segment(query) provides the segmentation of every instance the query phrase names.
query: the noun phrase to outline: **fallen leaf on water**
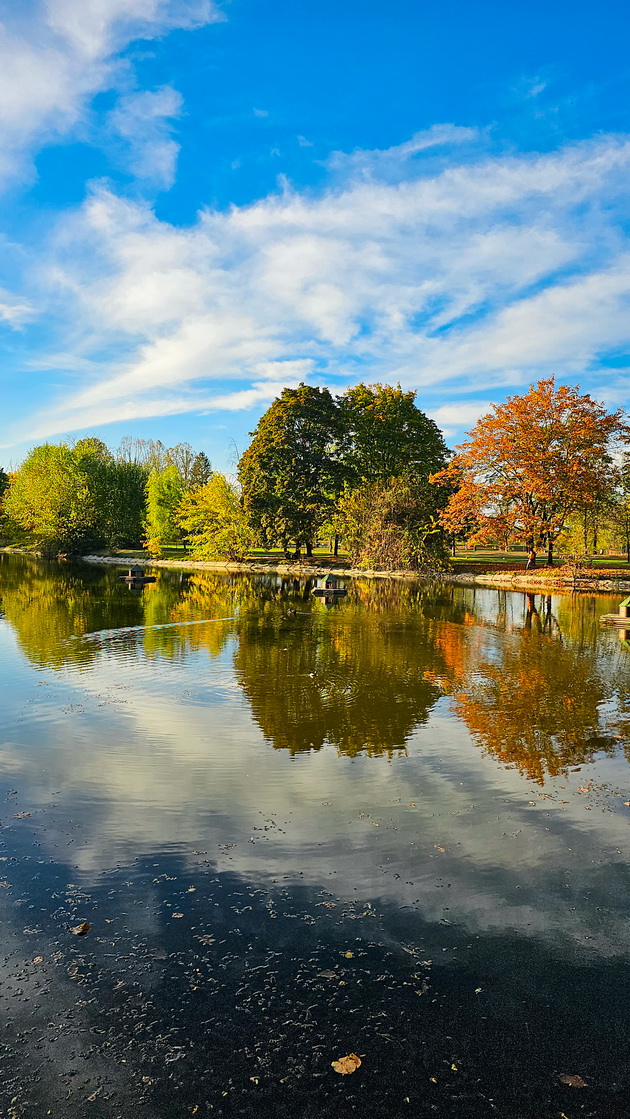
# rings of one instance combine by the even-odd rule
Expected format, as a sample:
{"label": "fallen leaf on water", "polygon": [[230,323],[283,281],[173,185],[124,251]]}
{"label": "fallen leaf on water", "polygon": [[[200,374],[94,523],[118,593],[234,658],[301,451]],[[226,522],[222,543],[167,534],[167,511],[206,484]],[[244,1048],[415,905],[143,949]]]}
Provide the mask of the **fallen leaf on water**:
{"label": "fallen leaf on water", "polygon": [[37,963],[38,964],[43,962],[43,957],[41,956],[37,956],[33,958],[33,963]]}
{"label": "fallen leaf on water", "polygon": [[630,801],[626,801],[628,802],[623,802],[624,806],[626,806],[630,807]]}
{"label": "fallen leaf on water", "polygon": [[348,950],[343,953],[344,958],[353,958],[354,954],[353,952]]}
{"label": "fallen leaf on water", "polygon": [[27,818],[31,816],[30,812],[23,811],[16,814],[15,814],[13,818],[18,819],[23,819]]}
{"label": "fallen leaf on water", "polygon": [[356,1071],[362,1062],[360,1057],[354,1053],[351,1053],[330,1063],[334,1070],[341,1075],[348,1075]]}
{"label": "fallen leaf on water", "polygon": [[70,928],[71,933],[77,936],[81,936],[86,935],[90,931],[91,927],[89,922],[85,921],[76,926]]}
{"label": "fallen leaf on water", "polygon": [[185,915],[181,912],[176,912],[171,915],[173,919],[174,918],[183,918],[184,916]]}
{"label": "fallen leaf on water", "polygon": [[588,786],[586,787],[579,787],[579,791],[584,792],[586,792],[585,793],[590,791],[590,790]]}
{"label": "fallen leaf on water", "polygon": [[562,1083],[575,1088],[580,1088],[587,1087],[587,1083],[580,1075],[566,1074],[559,1074],[558,1078]]}
{"label": "fallen leaf on water", "polygon": [[434,844],[434,848],[440,852],[443,853],[445,853],[445,848],[436,844]]}

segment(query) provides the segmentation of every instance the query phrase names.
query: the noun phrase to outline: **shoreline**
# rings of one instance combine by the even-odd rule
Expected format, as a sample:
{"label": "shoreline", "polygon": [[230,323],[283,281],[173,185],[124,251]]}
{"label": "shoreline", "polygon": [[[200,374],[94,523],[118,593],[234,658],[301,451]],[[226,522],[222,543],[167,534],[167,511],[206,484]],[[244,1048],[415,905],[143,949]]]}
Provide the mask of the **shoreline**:
{"label": "shoreline", "polygon": [[[453,572],[438,573],[433,578],[411,571],[380,571],[368,569],[323,566],[312,564],[279,562],[275,563],[187,560],[137,558],[121,556],[90,555],[76,557],[79,561],[96,565],[129,567],[134,566],[207,571],[289,575],[305,578],[322,578],[328,575],[356,579],[393,579],[401,581],[431,581],[461,585],[477,586],[508,590],[522,590],[542,594],[605,593],[630,592],[630,573],[626,579],[600,577],[591,581],[588,585],[575,587],[570,583],[560,579],[546,578],[543,572],[532,575],[515,571],[499,571],[495,573]],[[38,555],[26,549],[2,547],[0,552],[8,554]]]}

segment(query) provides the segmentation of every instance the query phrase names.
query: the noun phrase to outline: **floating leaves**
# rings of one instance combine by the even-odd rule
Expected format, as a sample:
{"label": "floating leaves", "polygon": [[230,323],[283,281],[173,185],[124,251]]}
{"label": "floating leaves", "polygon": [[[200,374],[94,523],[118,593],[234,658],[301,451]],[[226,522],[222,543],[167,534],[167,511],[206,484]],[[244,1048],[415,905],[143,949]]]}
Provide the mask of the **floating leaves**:
{"label": "floating leaves", "polygon": [[91,925],[88,921],[84,921],[78,925],[70,928],[71,933],[76,936],[84,936],[91,930]]}
{"label": "floating leaves", "polygon": [[359,1068],[362,1063],[361,1059],[356,1053],[350,1053],[349,1055],[342,1057],[337,1060],[331,1062],[332,1068],[341,1075],[348,1075],[355,1072]]}
{"label": "floating leaves", "polygon": [[572,1074],[559,1074],[558,1079],[563,1083],[574,1088],[583,1088],[588,1086],[586,1081],[581,1076]]}

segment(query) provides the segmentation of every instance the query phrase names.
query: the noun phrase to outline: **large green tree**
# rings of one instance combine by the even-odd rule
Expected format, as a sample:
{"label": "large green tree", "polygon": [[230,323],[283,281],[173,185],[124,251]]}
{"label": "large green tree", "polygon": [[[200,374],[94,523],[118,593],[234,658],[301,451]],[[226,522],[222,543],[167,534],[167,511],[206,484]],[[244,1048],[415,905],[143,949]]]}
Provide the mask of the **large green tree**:
{"label": "large green tree", "polygon": [[344,436],[343,456],[351,488],[364,483],[383,483],[394,477],[425,478],[446,466],[448,452],[439,427],[415,404],[416,392],[381,384],[367,385],[361,383],[347,391],[340,399],[340,409]]}
{"label": "large green tree", "polygon": [[342,431],[339,408],[328,390],[302,385],[295,389],[284,389],[262,417],[253,435],[252,442],[240,459],[238,471],[242,490],[244,507],[252,525],[266,545],[279,544],[288,555],[291,542],[295,542],[297,554],[303,544],[309,557],[319,530],[326,519],[342,487],[343,469],[340,453]]}
{"label": "large green tree", "polygon": [[99,509],[93,474],[82,461],[82,455],[65,444],[41,444],[31,452],[13,478],[5,499],[5,509],[8,517],[29,534],[45,553],[53,554],[62,551],[76,552],[100,544],[102,540],[102,529],[99,523]]}

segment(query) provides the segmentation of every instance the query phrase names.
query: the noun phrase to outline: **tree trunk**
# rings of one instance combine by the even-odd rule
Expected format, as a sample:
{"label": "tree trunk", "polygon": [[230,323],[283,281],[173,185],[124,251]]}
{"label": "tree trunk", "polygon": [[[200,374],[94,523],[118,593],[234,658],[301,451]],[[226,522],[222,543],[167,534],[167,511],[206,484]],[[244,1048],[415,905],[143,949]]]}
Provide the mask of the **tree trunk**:
{"label": "tree trunk", "polygon": [[630,523],[626,519],[625,526],[626,548],[627,561],[630,565]]}
{"label": "tree trunk", "polygon": [[339,544],[339,535],[335,533],[334,542],[334,547],[333,554],[335,558],[338,556]]}
{"label": "tree trunk", "polygon": [[312,546],[312,542],[307,541],[305,545],[307,558],[312,558],[313,554]]}
{"label": "tree trunk", "polygon": [[553,566],[553,550],[554,544],[553,539],[549,536],[547,542],[547,566]]}

